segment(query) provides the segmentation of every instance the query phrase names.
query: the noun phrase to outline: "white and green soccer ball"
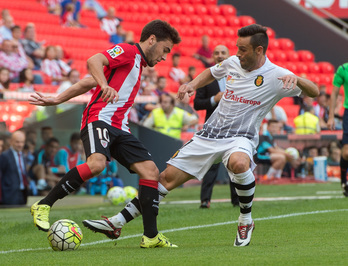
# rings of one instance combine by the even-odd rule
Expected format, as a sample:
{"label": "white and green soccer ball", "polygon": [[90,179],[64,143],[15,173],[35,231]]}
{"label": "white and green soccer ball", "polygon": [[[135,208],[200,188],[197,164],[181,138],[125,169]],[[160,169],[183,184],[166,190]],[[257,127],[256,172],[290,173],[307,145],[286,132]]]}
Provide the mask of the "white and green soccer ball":
{"label": "white and green soccer ball", "polygon": [[78,249],[82,241],[83,235],[81,230],[77,223],[71,220],[66,219],[62,219],[57,221],[53,223],[48,232],[47,237],[50,245],[54,251],[59,251],[74,250]]}
{"label": "white and green soccer ball", "polygon": [[300,156],[299,152],[296,148],[292,147],[288,147],[285,151],[287,153],[291,155],[294,159],[295,160],[297,160]]}
{"label": "white and green soccer ball", "polygon": [[127,203],[131,201],[132,199],[138,195],[138,193],[137,189],[131,186],[127,186],[123,188],[124,192],[125,192],[126,196],[125,202]]}
{"label": "white and green soccer ball", "polygon": [[114,205],[118,205],[124,203],[125,203],[126,198],[126,194],[122,187],[116,186],[114,186],[108,190],[107,195],[106,195],[109,201]]}

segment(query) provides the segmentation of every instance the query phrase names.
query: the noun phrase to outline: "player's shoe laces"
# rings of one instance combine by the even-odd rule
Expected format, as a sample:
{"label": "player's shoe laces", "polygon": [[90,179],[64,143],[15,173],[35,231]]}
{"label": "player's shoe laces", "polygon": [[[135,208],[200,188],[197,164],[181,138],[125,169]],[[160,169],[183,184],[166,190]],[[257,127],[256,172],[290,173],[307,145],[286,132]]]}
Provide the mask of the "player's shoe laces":
{"label": "player's shoe laces", "polygon": [[84,226],[93,231],[96,232],[105,234],[108,238],[113,239],[117,239],[121,234],[121,229],[123,228],[117,228],[111,223],[107,217],[103,216],[102,215],[103,220],[85,220],[82,222]]}
{"label": "player's shoe laces", "polygon": [[37,226],[39,230],[45,231],[47,232],[48,231],[50,227],[49,220],[49,214],[51,206],[43,204],[37,204],[40,202],[38,201],[31,206],[30,212],[34,219],[34,223],[36,227]]}
{"label": "player's shoe laces", "polygon": [[170,243],[168,238],[163,235],[162,233],[158,233],[154,238],[149,238],[143,235],[140,245],[141,248],[151,248],[166,247],[170,247],[168,248],[174,247],[178,247],[177,245]]}
{"label": "player's shoe laces", "polygon": [[246,246],[250,244],[251,238],[252,233],[255,227],[253,220],[251,224],[244,225],[240,224],[239,223],[238,228],[237,235],[234,244],[234,246]]}

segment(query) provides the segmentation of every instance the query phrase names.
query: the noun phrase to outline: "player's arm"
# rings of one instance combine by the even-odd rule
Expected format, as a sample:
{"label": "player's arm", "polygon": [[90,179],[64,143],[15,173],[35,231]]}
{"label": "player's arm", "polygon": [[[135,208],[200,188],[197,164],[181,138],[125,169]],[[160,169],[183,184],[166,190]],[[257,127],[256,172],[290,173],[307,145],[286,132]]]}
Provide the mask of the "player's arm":
{"label": "player's arm", "polygon": [[297,86],[308,96],[313,98],[318,96],[319,94],[319,90],[316,84],[311,81],[305,78],[299,77],[295,75],[291,74],[290,74],[283,76],[278,78],[278,79],[283,81],[283,89],[293,89]]}
{"label": "player's arm", "polygon": [[100,87],[102,92],[101,98],[106,102],[117,102],[118,100],[118,95],[117,91],[113,88],[109,86],[104,73],[104,66],[108,66],[109,65],[109,61],[107,57],[103,54],[101,53],[97,53],[99,54],[94,55],[87,60],[87,63],[91,74]]}
{"label": "player's arm", "polygon": [[181,99],[182,101],[184,97],[187,92],[189,96],[193,95],[195,90],[201,87],[203,87],[211,83],[215,79],[211,73],[211,71],[210,69],[206,69],[201,73],[193,80],[190,82],[186,84],[181,85],[178,91],[177,98]]}
{"label": "player's arm", "polygon": [[42,93],[36,92],[36,94],[30,95],[29,99],[29,103],[35,105],[46,106],[57,105],[67,101],[77,96],[84,94],[97,85],[96,81],[91,77],[89,77],[81,80],[74,84],[69,88],[60,94],[55,97],[48,96],[44,96]]}
{"label": "player's arm", "polygon": [[333,86],[333,89],[331,93],[330,100],[329,112],[329,116],[327,124],[328,129],[333,130],[335,129],[335,126],[334,113],[336,105],[337,99],[339,92],[340,88],[335,86]]}

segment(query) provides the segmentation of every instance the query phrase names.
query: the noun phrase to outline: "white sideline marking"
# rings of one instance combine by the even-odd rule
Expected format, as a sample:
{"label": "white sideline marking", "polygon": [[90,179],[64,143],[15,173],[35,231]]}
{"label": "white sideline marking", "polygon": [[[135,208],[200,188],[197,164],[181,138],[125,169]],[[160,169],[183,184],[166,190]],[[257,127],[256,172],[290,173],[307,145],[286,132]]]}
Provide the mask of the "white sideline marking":
{"label": "white sideline marking", "polygon": [[[343,194],[342,196],[306,196],[286,197],[257,197],[252,200],[254,201],[281,201],[300,200],[310,200],[327,199],[344,198]],[[200,200],[187,200],[183,201],[169,201],[161,202],[161,204],[201,204]],[[213,202],[220,203],[227,202],[231,202],[231,200],[229,199],[214,199],[210,201]]]}
{"label": "white sideline marking", "polygon": [[[338,209],[336,210],[326,210],[307,212],[297,213],[293,213],[282,215],[265,217],[261,218],[256,218],[252,220],[256,221],[261,221],[279,219],[292,217],[299,216],[315,214],[328,213],[339,212],[343,212],[348,211],[348,209]],[[181,231],[211,227],[232,224],[234,224],[238,222],[236,219],[235,221],[231,221],[211,224],[203,225],[191,226],[179,228],[164,230],[160,231],[164,233]],[[34,251],[47,250],[52,248],[30,248],[28,249],[11,250],[5,251],[0,251],[0,254],[6,254],[19,252]],[[100,244],[110,242],[115,240],[105,239],[107,240],[96,241],[88,243],[82,244],[80,245],[83,246],[87,246]],[[135,235],[123,236],[125,237],[120,237],[117,241],[131,238],[140,237],[143,235],[141,234],[133,234]]]}

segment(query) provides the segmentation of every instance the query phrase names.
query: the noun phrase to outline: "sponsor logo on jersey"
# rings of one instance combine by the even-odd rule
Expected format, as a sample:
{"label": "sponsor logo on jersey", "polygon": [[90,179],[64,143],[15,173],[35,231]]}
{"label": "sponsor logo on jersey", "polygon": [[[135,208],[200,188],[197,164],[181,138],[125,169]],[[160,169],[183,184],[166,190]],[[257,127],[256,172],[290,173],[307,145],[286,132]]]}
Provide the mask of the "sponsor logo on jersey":
{"label": "sponsor logo on jersey", "polygon": [[244,98],[243,96],[239,97],[236,95],[235,95],[233,90],[226,90],[224,94],[225,99],[229,100],[246,104],[253,105],[260,105],[261,103],[260,101],[252,100]]}
{"label": "sponsor logo on jersey", "polygon": [[115,58],[125,52],[124,51],[119,45],[117,45],[113,48],[108,50],[107,51],[112,58]]}
{"label": "sponsor logo on jersey", "polygon": [[234,83],[234,80],[232,76],[230,75],[228,75],[226,81],[226,83],[230,85]]}
{"label": "sponsor logo on jersey", "polygon": [[102,140],[100,141],[102,146],[105,148],[108,146],[108,142],[106,140]]}
{"label": "sponsor logo on jersey", "polygon": [[257,87],[259,87],[263,84],[264,80],[264,77],[262,75],[258,75],[255,80],[254,83]]}

